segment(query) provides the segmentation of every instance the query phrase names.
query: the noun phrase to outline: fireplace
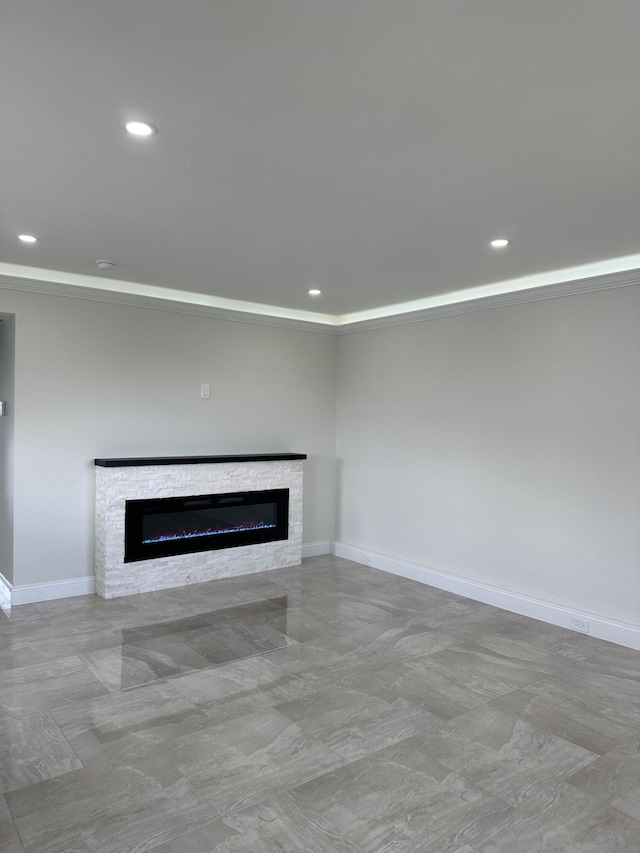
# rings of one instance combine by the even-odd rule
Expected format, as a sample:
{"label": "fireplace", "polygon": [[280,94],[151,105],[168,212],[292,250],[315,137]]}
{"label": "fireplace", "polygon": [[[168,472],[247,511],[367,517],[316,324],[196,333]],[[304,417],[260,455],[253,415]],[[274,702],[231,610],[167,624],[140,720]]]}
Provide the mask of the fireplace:
{"label": "fireplace", "polygon": [[219,456],[96,458],[96,526],[95,549],[96,592],[105,598],[110,598],[297,565],[301,563],[303,508],[303,465],[306,455],[295,453],[275,453]]}
{"label": "fireplace", "polygon": [[288,536],[289,489],[272,489],[260,491],[248,491],[218,494],[195,495],[159,499],[127,500],[125,507],[125,545],[124,562],[129,562],[285,540]]}

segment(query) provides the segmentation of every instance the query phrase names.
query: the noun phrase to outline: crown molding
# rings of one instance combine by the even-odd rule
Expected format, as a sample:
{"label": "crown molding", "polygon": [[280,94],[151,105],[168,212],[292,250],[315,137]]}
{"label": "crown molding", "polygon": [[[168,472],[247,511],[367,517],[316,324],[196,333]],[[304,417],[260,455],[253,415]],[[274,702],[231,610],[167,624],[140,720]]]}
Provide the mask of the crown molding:
{"label": "crown molding", "polygon": [[412,301],[354,312],[348,315],[334,318],[337,326],[347,325],[351,326],[357,323],[413,314],[432,309],[493,297],[500,297],[505,295],[570,283],[602,278],[614,274],[624,274],[640,271],[640,253],[558,269],[550,270],[486,284],[477,285],[454,291],[449,291],[437,295],[422,297]]}
{"label": "crown molding", "polygon": [[589,278],[535,287],[529,289],[509,292],[425,308],[421,310],[341,324],[333,331],[338,335],[426,321],[446,317],[551,299],[640,285],[640,268],[627,272],[615,273]]}
{"label": "crown molding", "polygon": [[[260,313],[256,311],[243,310],[191,301],[165,298],[161,295],[163,288],[157,287],[152,288],[159,293],[141,294],[68,283],[26,278],[0,274],[0,288],[41,294],[85,299],[95,301],[140,307],[251,324],[273,326],[332,334],[335,330],[334,324],[314,318],[326,315],[311,315],[314,319],[308,319]],[[255,306],[273,311],[278,311],[270,306]],[[225,301],[233,304],[233,299]],[[185,297],[191,295],[184,292]],[[308,312],[297,312],[303,314]]]}
{"label": "crown molding", "polygon": [[[361,312],[340,316],[276,308],[272,306],[243,302],[151,286],[85,276],[68,276],[70,281],[52,280],[27,276],[26,271],[32,274],[50,272],[24,267],[24,275],[3,274],[2,269],[10,266],[0,264],[0,288],[41,294],[85,299],[244,323],[318,332],[323,334],[340,335],[412,323],[538,301],[640,285],[640,268],[589,276],[534,286],[528,285],[541,279],[537,276],[469,289],[409,303],[387,306],[372,312]],[[577,267],[581,272],[589,267]],[[416,308],[417,303],[426,306]]]}

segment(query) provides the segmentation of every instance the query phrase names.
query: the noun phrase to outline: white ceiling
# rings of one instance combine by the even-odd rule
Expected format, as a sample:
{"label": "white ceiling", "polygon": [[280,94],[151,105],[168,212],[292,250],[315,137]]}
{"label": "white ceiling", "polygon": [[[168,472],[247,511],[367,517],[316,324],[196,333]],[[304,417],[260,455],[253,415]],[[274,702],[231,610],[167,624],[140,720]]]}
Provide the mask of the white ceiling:
{"label": "white ceiling", "polygon": [[[179,0],[3,0],[0,24],[1,133],[0,138],[0,262],[96,276],[95,259],[108,258],[119,265],[107,277],[231,299],[341,316],[562,268],[639,254],[640,248],[640,0]],[[136,116],[155,123],[160,133],[150,141],[130,138],[121,123]],[[513,240],[507,251],[490,250],[487,242],[498,235]],[[20,232],[37,233],[41,243],[29,248],[15,239]],[[321,287],[323,296],[312,301],[308,288]]]}

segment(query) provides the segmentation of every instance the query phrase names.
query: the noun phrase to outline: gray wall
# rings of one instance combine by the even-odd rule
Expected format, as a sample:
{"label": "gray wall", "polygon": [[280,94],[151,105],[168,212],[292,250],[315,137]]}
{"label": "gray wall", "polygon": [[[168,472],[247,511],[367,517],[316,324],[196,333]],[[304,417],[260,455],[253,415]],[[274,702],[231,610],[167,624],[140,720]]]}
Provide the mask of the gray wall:
{"label": "gray wall", "polygon": [[640,288],[631,288],[562,298],[346,335],[339,339],[337,425],[339,541],[432,568],[451,575],[638,625],[640,621],[640,334]]}
{"label": "gray wall", "polygon": [[13,583],[13,453],[14,431],[14,359],[15,321],[12,316],[0,315],[0,400],[5,401],[7,405],[7,415],[0,418],[0,572],[9,583]]}
{"label": "gray wall", "polygon": [[[640,419],[640,288],[626,288],[491,310],[339,337],[76,299],[3,290],[0,310],[16,314],[14,583],[19,586],[93,574],[93,457],[283,451],[306,451],[304,542],[336,540],[422,565],[458,577],[637,625],[640,611],[640,444],[638,430]],[[336,425],[338,454],[337,535],[334,530]],[[1,354],[13,350],[11,326],[5,326]],[[199,399],[202,382],[211,383],[211,400]]]}
{"label": "gray wall", "polygon": [[[330,335],[234,322],[72,298],[3,291],[2,310],[16,313],[15,544],[14,584],[21,585],[93,575],[94,458],[103,456],[176,455],[285,451],[308,452],[309,458],[305,471],[304,543],[334,539],[335,449],[335,339]],[[211,400],[200,400],[200,383],[211,384]]]}

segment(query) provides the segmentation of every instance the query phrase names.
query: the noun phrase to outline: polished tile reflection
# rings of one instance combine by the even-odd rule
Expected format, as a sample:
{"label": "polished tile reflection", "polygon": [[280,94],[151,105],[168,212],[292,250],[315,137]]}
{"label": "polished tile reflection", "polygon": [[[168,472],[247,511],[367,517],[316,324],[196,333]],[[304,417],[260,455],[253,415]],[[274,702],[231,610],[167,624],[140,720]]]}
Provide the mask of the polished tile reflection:
{"label": "polished tile reflection", "polygon": [[224,853],[290,851],[317,853],[490,853],[638,853],[640,843],[640,654],[330,556],[305,559],[303,566],[107,601],[91,596],[22,606],[0,615],[0,849],[5,853]]}

